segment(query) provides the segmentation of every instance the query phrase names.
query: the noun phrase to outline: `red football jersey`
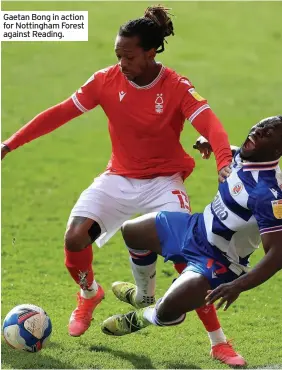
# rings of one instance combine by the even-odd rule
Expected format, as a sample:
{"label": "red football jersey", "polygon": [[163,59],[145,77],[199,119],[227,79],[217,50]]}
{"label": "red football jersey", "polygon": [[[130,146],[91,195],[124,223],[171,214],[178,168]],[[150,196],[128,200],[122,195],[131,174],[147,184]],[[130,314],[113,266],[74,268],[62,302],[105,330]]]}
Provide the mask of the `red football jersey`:
{"label": "red football jersey", "polygon": [[130,81],[121,73],[119,65],[115,65],[97,72],[72,96],[74,104],[82,112],[87,112],[98,105],[102,107],[108,118],[108,127],[112,144],[112,155],[107,167],[110,172],[121,175],[137,178],[143,178],[180,172],[186,177],[192,172],[195,164],[193,159],[184,150],[180,142],[180,135],[186,118],[191,122],[203,111],[210,108],[206,100],[197,94],[193,86],[187,78],[181,76],[169,68],[162,66],[159,74],[153,82],[146,86],[141,87]]}

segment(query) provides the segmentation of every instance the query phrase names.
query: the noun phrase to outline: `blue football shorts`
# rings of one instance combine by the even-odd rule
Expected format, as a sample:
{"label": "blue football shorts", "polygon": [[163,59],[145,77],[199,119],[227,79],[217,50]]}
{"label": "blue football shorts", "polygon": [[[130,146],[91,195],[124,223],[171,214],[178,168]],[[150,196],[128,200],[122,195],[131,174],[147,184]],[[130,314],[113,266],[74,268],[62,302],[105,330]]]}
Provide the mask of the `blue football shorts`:
{"label": "blue football shorts", "polygon": [[174,212],[159,212],[156,217],[156,226],[162,249],[162,255],[166,261],[170,260],[176,263],[184,262],[188,264],[184,271],[193,271],[206,277],[208,280],[212,289],[222,284],[235,280],[239,276],[229,269],[230,261],[223,255],[219,249],[208,243],[202,214],[197,214],[190,215],[186,213]]}

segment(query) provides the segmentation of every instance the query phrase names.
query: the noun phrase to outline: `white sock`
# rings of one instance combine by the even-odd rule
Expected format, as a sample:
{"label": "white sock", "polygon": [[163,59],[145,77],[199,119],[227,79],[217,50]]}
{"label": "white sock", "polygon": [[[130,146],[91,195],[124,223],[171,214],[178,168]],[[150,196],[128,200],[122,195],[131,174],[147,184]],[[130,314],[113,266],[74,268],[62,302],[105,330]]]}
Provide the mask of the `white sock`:
{"label": "white sock", "polygon": [[143,312],[143,317],[150,323],[154,325],[157,325],[155,321],[156,314],[155,311],[155,307],[146,307]]}
{"label": "white sock", "polygon": [[208,332],[208,335],[210,340],[211,346],[214,346],[220,343],[226,343],[227,341],[223,331],[221,328],[218,329],[212,332]]}
{"label": "white sock", "polygon": [[165,322],[161,322],[157,317],[156,307],[146,307],[143,312],[143,317],[150,323],[156,326],[167,326],[178,325],[184,321],[186,316],[186,314],[181,315],[180,317],[174,320]]}
{"label": "white sock", "polygon": [[81,289],[81,291],[80,293],[83,298],[87,299],[91,298],[95,296],[98,290],[98,286],[95,280],[94,280],[90,287],[87,289]]}
{"label": "white sock", "polygon": [[133,274],[137,288],[137,291],[136,300],[142,302],[143,298],[146,297],[154,297],[155,295],[156,277],[156,261],[152,264],[144,266],[138,265],[135,264],[132,260],[132,258],[130,258],[130,262]]}

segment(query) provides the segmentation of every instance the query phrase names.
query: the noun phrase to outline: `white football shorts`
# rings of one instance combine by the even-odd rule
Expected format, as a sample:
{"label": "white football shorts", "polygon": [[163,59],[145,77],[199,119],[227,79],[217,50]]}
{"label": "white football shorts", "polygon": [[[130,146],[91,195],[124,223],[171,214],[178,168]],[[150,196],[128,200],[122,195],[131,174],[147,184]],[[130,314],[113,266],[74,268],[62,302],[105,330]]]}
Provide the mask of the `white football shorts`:
{"label": "white football shorts", "polygon": [[69,221],[75,216],[86,217],[94,220],[100,225],[102,232],[101,236],[96,241],[98,247],[102,247],[120,228],[124,222],[130,219],[137,214],[146,214],[151,212],[166,211],[190,212],[190,206],[188,197],[180,174],[176,174],[172,176],[162,176],[151,179],[134,179],[112,174],[106,172],[94,179],[94,181],[87,189],[83,191],[71,212]]}

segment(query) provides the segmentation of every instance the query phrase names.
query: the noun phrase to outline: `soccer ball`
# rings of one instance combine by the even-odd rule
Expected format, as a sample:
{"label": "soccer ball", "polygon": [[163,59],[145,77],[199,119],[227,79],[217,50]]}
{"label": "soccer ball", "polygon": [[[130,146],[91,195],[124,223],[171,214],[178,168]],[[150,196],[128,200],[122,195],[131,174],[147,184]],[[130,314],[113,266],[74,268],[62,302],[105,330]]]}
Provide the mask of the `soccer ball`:
{"label": "soccer ball", "polygon": [[45,311],[41,308],[31,304],[23,304],[15,307],[8,313],[4,320],[3,327],[3,334],[6,341],[12,348],[32,352],[39,352],[46,344],[46,343],[50,337],[52,330],[51,320]]}

